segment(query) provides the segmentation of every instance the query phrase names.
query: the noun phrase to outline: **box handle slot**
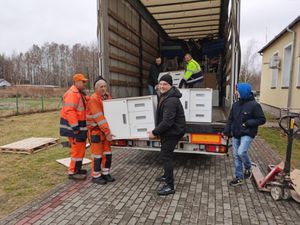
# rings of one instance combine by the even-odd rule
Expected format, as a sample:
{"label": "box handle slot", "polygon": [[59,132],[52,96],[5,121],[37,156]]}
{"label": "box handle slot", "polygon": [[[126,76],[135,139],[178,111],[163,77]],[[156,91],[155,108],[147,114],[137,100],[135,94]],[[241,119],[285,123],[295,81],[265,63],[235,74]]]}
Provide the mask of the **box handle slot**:
{"label": "box handle slot", "polygon": [[146,119],[146,116],[136,116],[136,118],[137,120]]}
{"label": "box handle slot", "polygon": [[137,107],[145,107],[145,103],[138,103],[133,106]]}
{"label": "box handle slot", "polygon": [[147,132],[147,128],[138,128],[137,131],[140,132]]}
{"label": "box handle slot", "polygon": [[126,118],[126,114],[122,114],[123,122],[125,125],[127,123]]}

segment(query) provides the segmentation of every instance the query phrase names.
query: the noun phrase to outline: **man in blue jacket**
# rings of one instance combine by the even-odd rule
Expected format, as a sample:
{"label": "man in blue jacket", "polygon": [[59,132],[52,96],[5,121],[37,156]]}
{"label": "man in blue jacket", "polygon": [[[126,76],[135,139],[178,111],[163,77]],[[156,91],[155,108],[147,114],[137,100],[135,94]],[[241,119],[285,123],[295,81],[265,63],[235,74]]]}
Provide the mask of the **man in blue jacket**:
{"label": "man in blue jacket", "polygon": [[[231,186],[235,186],[240,185],[244,183],[244,179],[249,179],[252,175],[251,166],[251,162],[248,155],[248,151],[251,143],[254,138],[257,134],[258,126],[263,124],[267,121],[260,105],[255,101],[251,85],[247,83],[239,83],[236,87],[236,93],[239,100],[233,104],[228,120],[228,121],[223,133],[226,140],[230,136],[234,137],[232,140],[234,152],[235,172],[235,177],[230,183]],[[243,172],[243,166],[245,170]]]}

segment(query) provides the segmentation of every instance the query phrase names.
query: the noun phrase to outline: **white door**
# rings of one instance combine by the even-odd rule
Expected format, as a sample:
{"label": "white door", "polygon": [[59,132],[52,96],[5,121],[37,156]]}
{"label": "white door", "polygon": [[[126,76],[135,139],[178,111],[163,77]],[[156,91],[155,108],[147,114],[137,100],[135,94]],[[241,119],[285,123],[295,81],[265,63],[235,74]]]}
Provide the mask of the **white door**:
{"label": "white door", "polygon": [[125,100],[106,100],[108,101],[104,101],[104,114],[109,125],[111,131],[113,135],[115,135],[116,136],[112,139],[118,140],[116,139],[126,139],[130,137],[130,131],[128,113],[127,105],[127,101]]}

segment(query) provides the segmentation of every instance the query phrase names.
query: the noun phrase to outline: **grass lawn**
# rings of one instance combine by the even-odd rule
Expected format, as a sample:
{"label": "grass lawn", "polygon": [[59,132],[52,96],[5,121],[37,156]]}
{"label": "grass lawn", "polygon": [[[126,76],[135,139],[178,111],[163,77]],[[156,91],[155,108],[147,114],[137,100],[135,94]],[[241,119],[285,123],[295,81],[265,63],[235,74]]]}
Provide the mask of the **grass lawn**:
{"label": "grass lawn", "polygon": [[[64,182],[67,178],[66,174],[67,168],[57,163],[55,160],[60,158],[69,157],[69,148],[62,148],[61,145],[58,145],[31,155],[19,154],[0,153],[0,184],[0,218],[4,217],[17,208],[41,195],[58,184]],[[41,113],[4,118],[0,118],[0,145],[6,144],[26,138],[31,137],[59,137],[59,112],[50,112],[46,113]],[[88,153],[86,157],[90,157]]]}
{"label": "grass lawn", "polygon": [[[44,104],[44,110],[48,110],[57,109],[61,106],[61,98],[59,97],[44,97],[43,102],[41,96],[40,98],[34,97],[36,98],[23,98],[19,97],[18,100],[18,109],[20,114],[24,113],[42,111],[43,107],[42,108],[42,104]],[[1,98],[0,101],[0,115],[1,117],[11,115],[15,115],[17,111],[16,104],[16,98]]]}
{"label": "grass lawn", "polygon": [[267,112],[264,112],[266,118],[268,122],[276,122],[279,120],[276,118],[277,117]]}
{"label": "grass lawn", "polygon": [[[259,136],[263,138],[265,141],[271,145],[273,149],[277,151],[283,160],[285,160],[286,149],[287,145],[287,135],[279,128],[272,128],[260,127],[259,130]],[[293,143],[292,158],[292,163],[293,167],[300,169],[300,140],[298,139],[294,139]]]}

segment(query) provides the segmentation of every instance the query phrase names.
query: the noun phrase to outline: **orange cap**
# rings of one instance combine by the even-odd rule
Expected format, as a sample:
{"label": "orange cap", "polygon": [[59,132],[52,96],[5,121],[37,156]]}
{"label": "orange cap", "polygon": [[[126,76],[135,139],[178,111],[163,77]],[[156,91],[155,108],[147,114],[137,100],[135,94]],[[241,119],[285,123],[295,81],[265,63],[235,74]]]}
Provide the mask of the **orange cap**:
{"label": "orange cap", "polygon": [[73,77],[73,81],[87,81],[88,80],[84,75],[79,73],[80,74],[75,74]]}

